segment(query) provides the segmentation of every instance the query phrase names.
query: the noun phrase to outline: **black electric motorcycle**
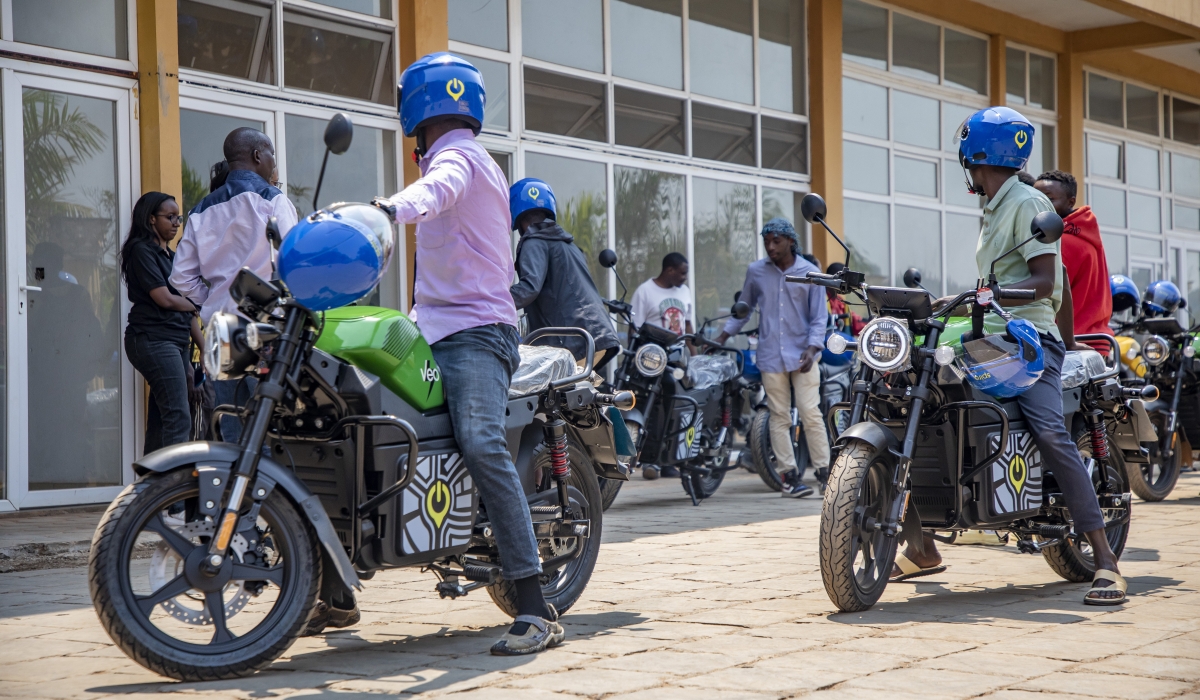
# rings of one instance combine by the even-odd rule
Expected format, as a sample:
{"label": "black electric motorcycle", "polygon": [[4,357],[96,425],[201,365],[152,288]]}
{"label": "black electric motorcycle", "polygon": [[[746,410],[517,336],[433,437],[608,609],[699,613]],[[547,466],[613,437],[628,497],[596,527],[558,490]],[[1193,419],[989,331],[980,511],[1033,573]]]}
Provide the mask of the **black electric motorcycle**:
{"label": "black electric motorcycle", "polygon": [[[677,334],[645,322],[640,326],[628,348],[622,349],[622,361],[616,370],[614,385],[617,390],[631,391],[636,398],[636,407],[624,414],[636,452],[634,465],[674,466],[679,469],[683,488],[695,505],[716,493],[727,471],[738,467],[730,458],[730,450],[742,412],[743,394],[738,381],[741,374],[741,352],[718,344],[703,335],[707,324],[727,317],[745,318],[750,312],[749,305],[739,301],[734,303],[729,315],[705,321],[695,334]],[[632,328],[632,307],[621,296],[621,300],[606,300],[607,308]],[[606,268],[615,268],[617,257],[614,251],[607,249],[599,253],[599,262]],[[688,344],[702,349],[704,353],[692,356]]]}
{"label": "black electric motorcycle", "polygon": [[[834,443],[835,457],[823,503],[819,547],[821,574],[829,598],[842,611],[865,611],[877,601],[888,583],[899,541],[922,542],[923,532],[946,542],[965,529],[998,529],[1015,533],[1021,552],[1040,553],[1056,573],[1069,581],[1090,581],[1096,568],[1088,544],[1074,529],[1050,465],[1044,464],[1015,399],[996,400],[972,388],[955,358],[962,333],[970,327],[972,339],[983,339],[984,312],[1010,318],[998,299],[1034,299],[1034,290],[1000,288],[994,274],[935,314],[930,293],[923,290],[865,285],[865,276],[848,268],[834,275],[812,273],[788,281],[815,284],[863,299],[873,317],[851,347],[840,336],[828,349],[838,354],[853,346],[859,361],[851,393],[849,426]],[[1098,353],[1070,353],[1064,368],[1064,416],[1091,473],[1105,521],[1109,544],[1119,557],[1128,533],[1131,503],[1125,458],[1145,453],[1139,445],[1140,402],[1126,401],[1143,390],[1123,388],[1117,380],[1116,352],[1109,367]],[[1032,240],[1057,241],[1062,231],[1062,220],[1050,211],[1034,218]],[[802,202],[803,218],[828,230],[823,199],[811,193]],[[948,316],[963,303],[972,306],[970,325],[946,323]]]}

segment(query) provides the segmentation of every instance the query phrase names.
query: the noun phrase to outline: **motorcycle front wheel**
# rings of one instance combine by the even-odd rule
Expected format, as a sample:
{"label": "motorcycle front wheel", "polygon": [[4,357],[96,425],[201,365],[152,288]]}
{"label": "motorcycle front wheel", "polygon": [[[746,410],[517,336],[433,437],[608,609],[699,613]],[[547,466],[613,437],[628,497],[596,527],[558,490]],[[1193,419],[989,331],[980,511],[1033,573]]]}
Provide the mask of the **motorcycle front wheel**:
{"label": "motorcycle front wheel", "polygon": [[819,538],[819,560],[824,586],[830,599],[841,612],[857,612],[869,609],[878,601],[888,582],[897,548],[897,537],[887,537],[882,526],[889,508],[888,492],[891,484],[891,468],[886,456],[868,444],[852,440],[842,450],[833,465],[823,499]]}
{"label": "motorcycle front wheel", "polygon": [[[1159,443],[1150,448],[1149,463],[1143,464],[1127,463],[1128,478],[1132,491],[1144,501],[1155,502],[1164,500],[1173,490],[1179,477],[1183,465],[1184,457],[1183,453],[1186,442],[1181,428],[1177,428],[1173,434],[1167,435],[1167,416],[1161,413],[1153,413],[1150,418],[1159,437]],[[1172,447],[1173,452],[1170,458],[1163,456],[1167,447]],[[1190,456],[1190,446],[1188,450]]]}
{"label": "motorcycle front wheel", "polygon": [[[153,672],[183,681],[205,681],[245,676],[260,670],[284,653],[300,635],[316,602],[321,576],[321,560],[316,539],[290,500],[279,490],[273,491],[261,505],[254,527],[240,530],[233,537],[227,558],[215,574],[205,573],[200,566],[216,528],[212,517],[199,514],[199,484],[195,470],[188,468],[147,476],[129,486],[107,509],[94,535],[89,560],[89,589],[100,622],[117,646],[129,657]],[[251,508],[248,502],[243,510],[243,521]]]}

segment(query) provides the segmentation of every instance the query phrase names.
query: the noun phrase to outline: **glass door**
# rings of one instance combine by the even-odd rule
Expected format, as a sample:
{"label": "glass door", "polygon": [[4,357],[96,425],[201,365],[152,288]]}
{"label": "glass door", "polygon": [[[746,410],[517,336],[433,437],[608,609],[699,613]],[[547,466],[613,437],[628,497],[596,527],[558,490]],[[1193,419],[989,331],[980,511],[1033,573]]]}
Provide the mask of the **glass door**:
{"label": "glass door", "polygon": [[116,257],[131,207],[129,90],[12,72],[5,70],[3,92],[4,154],[7,250],[17,293],[8,307],[10,337],[8,347],[10,499],[19,507],[108,501],[131,478],[132,436],[126,428],[133,424],[132,373],[123,359],[121,341],[127,308]]}
{"label": "glass door", "polygon": [[[224,160],[223,145],[226,136],[236,128],[249,127],[263,132],[275,143],[276,135],[274,126],[275,112],[217,103],[209,99],[197,99],[184,96],[180,98],[182,175],[183,189],[181,207],[186,214],[210,192],[212,168],[219,162]],[[277,159],[279,149],[276,143]]]}
{"label": "glass door", "polygon": [[1172,240],[1170,244],[1170,278],[1179,287],[1187,302],[1186,307],[1181,315],[1181,320],[1189,326],[1194,325],[1200,318],[1200,241],[1190,241]]}

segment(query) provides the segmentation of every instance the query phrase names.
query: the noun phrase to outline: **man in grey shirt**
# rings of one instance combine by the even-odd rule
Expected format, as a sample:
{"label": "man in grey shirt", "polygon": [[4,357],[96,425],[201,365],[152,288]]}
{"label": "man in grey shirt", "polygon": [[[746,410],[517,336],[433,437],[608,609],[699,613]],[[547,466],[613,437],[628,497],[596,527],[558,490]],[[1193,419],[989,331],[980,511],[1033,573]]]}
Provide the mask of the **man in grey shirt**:
{"label": "man in grey shirt", "polygon": [[[749,265],[740,299],[760,311],[756,364],[762,372],[763,386],[767,396],[771,445],[782,480],[784,497],[805,497],[814,491],[803,483],[794,456],[790,432],[794,390],[795,405],[804,429],[813,467],[817,470],[828,469],[830,451],[820,407],[820,373],[818,365],[828,321],[828,311],[823,290],[809,285],[789,283],[784,276],[819,272],[818,268],[800,255],[798,235],[790,221],[777,217],[765,223],[762,232],[767,257]],[[748,320],[730,318],[716,341],[722,343],[740,331]]]}

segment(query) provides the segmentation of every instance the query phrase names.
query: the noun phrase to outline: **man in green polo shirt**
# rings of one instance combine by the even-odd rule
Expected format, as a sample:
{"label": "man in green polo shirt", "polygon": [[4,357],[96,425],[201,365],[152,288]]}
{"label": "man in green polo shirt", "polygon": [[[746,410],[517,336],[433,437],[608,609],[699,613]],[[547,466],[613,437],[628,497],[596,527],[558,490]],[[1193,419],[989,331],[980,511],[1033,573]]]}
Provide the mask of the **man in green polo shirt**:
{"label": "man in green polo shirt", "polygon": [[[1053,473],[1067,503],[1076,531],[1082,533],[1092,547],[1097,572],[1091,588],[1084,596],[1085,605],[1116,605],[1124,602],[1126,583],[1119,573],[1116,558],[1109,545],[1092,480],[1065,425],[1062,409],[1061,369],[1066,351],[1054,317],[1062,304],[1063,274],[1058,245],[1033,241],[998,262],[994,270],[1001,288],[1035,289],[1035,301],[1001,301],[1013,316],[1030,321],[1039,332],[1046,367],[1036,383],[1016,398],[1044,462]],[[964,122],[958,135],[960,162],[967,173],[970,192],[988,197],[976,254],[979,277],[986,277],[992,261],[1031,236],[1031,222],[1038,213],[1055,211],[1049,200],[1034,188],[1020,183],[1016,173],[1024,167],[1032,151],[1035,129],[1022,115],[1009,108],[995,107],[978,111]],[[941,557],[933,540],[925,537],[923,547],[910,543],[893,571],[893,579],[908,579],[942,570]],[[985,329],[988,334],[1005,333],[1005,320],[995,314],[986,315]],[[949,297],[938,301],[938,308],[949,301]]]}

